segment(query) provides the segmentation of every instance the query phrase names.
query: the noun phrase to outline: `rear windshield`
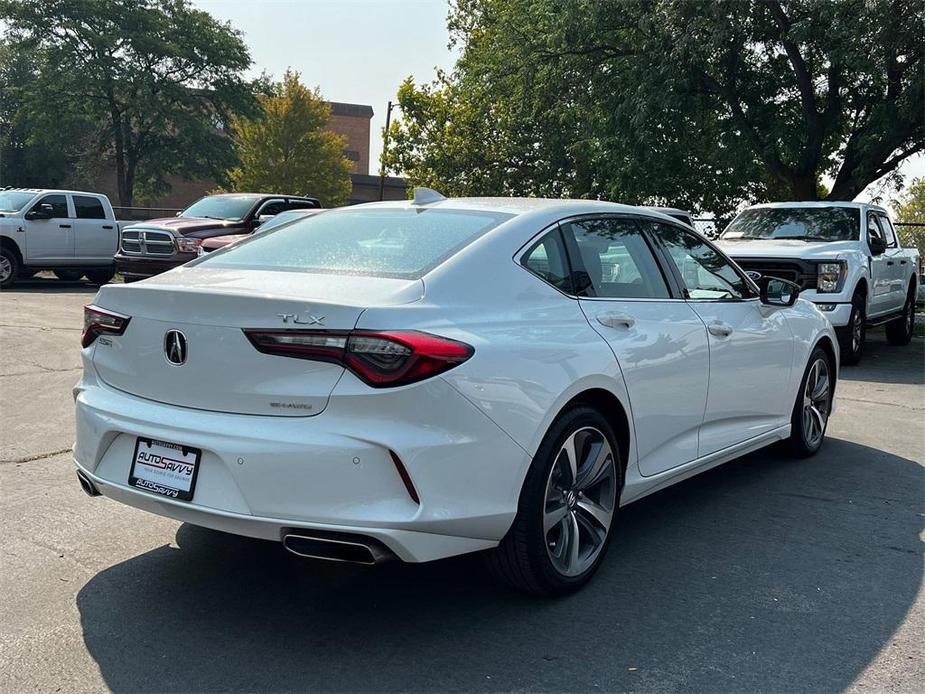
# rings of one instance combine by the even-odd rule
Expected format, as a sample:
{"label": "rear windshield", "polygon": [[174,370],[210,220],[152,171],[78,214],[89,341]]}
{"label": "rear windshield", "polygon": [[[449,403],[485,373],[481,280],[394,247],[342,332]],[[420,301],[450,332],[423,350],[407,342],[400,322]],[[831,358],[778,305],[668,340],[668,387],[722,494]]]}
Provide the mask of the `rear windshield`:
{"label": "rear windshield", "polygon": [[224,250],[204,257],[200,262],[211,266],[246,267],[257,269],[279,269],[417,279],[476,239],[513,215],[493,212],[431,209],[394,209],[376,208],[327,212],[260,234]]}
{"label": "rear windshield", "polygon": [[755,208],[744,211],[738,215],[722,234],[722,240],[751,239],[787,239],[809,241],[837,241],[858,240],[860,236],[860,211],[856,208],[834,207],[813,207],[811,208]]}

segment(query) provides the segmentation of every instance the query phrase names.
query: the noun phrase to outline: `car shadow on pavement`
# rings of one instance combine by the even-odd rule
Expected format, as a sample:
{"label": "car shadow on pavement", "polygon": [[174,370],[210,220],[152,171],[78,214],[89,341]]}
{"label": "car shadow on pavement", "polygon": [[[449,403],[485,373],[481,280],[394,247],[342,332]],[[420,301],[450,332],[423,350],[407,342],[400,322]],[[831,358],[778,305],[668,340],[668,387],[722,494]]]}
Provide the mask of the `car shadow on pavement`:
{"label": "car shadow on pavement", "polygon": [[75,281],[65,281],[54,278],[32,278],[25,280],[18,280],[13,287],[2,291],[2,293],[48,293],[46,294],[85,292],[89,294],[94,294],[99,291],[99,285],[93,284],[83,280]]}
{"label": "car shadow on pavement", "polygon": [[620,513],[619,532],[599,573],[585,590],[562,600],[535,599],[494,587],[476,555],[423,565],[390,564],[372,568],[300,560],[285,553],[278,544],[251,540],[181,525],[174,546],[163,546],[100,572],[77,595],[85,644],[113,691],[589,691],[593,690],[728,691],[841,690],[848,686],[888,642],[912,606],[922,580],[922,466],[908,459],[833,438],[818,457],[795,461],[776,447],[751,455],[631,505]]}
{"label": "car shadow on pavement", "polygon": [[916,336],[908,346],[891,346],[887,342],[882,328],[868,332],[863,356],[859,366],[841,366],[838,378],[847,381],[865,381],[875,383],[881,386],[885,384],[897,384],[920,385],[925,384],[925,340]]}

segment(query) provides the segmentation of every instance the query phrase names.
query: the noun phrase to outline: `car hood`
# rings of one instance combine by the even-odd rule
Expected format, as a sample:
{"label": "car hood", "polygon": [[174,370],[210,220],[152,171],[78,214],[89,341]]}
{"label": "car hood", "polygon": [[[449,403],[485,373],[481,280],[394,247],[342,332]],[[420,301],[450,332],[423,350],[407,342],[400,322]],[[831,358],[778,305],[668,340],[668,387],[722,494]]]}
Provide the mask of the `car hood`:
{"label": "car hood", "polygon": [[215,249],[222,248],[252,236],[249,234],[239,234],[230,234],[217,236],[213,236],[203,240],[202,245],[204,248]]}
{"label": "car hood", "polygon": [[202,231],[224,229],[241,229],[245,223],[238,221],[225,221],[194,217],[168,217],[133,223],[129,228],[136,227],[150,229],[155,228],[169,231],[184,236]]}
{"label": "car hood", "polygon": [[720,241],[716,244],[728,255],[733,258],[772,258],[821,259],[838,257],[846,252],[858,250],[858,241],[808,242],[796,240],[777,239],[763,240],[742,241],[740,240]]}

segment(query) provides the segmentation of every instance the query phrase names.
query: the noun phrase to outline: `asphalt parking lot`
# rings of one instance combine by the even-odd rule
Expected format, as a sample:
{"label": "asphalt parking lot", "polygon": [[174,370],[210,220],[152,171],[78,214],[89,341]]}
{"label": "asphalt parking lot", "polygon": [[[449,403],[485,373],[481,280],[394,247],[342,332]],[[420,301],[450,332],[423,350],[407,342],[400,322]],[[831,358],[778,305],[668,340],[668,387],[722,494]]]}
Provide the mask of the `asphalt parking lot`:
{"label": "asphalt parking lot", "polygon": [[298,560],[274,544],[227,536],[149,515],[79,491],[68,452],[74,437],[71,387],[79,375],[78,343],[82,305],[92,300],[95,288],[38,279],[0,295],[0,636],[0,692],[13,691],[586,691],[920,691],[925,680],[925,605],[922,532],[925,509],[925,340],[918,337],[910,348],[891,348],[876,330],[862,367],[843,369],[825,449],[810,461],[796,461],[772,448],[714,470],[626,508],[605,565],[587,590],[561,601],[541,601],[498,590],[486,579],[477,556],[412,567],[396,564],[371,569]]}

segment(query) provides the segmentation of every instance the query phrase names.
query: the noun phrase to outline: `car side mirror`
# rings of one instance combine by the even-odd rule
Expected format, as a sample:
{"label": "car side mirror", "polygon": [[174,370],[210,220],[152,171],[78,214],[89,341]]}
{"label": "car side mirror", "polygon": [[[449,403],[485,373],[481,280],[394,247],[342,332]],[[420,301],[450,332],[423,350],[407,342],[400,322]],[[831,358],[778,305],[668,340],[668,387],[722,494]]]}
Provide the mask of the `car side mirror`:
{"label": "car side mirror", "polygon": [[781,307],[789,307],[794,305],[800,293],[800,287],[796,284],[779,278],[768,276],[762,276],[758,282],[760,293],[760,301],[765,305]]}
{"label": "car side mirror", "polygon": [[875,256],[883,254],[887,248],[886,241],[877,236],[868,235],[868,243],[871,253]]}
{"label": "car side mirror", "polygon": [[54,214],[54,209],[52,205],[48,203],[41,203],[25,214],[25,219],[30,220],[45,220],[52,219]]}

